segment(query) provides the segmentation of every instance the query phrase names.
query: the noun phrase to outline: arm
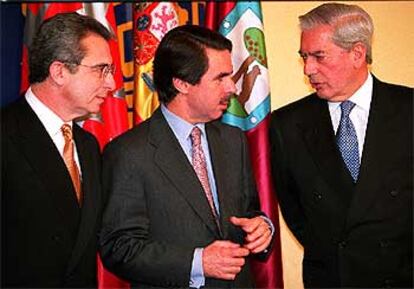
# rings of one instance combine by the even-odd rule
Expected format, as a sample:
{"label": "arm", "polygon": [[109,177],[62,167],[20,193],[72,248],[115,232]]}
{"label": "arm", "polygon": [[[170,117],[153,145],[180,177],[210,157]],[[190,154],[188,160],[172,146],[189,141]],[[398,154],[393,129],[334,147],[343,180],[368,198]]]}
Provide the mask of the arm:
{"label": "arm", "polygon": [[285,144],[286,140],[283,136],[283,131],[281,126],[282,120],[276,117],[273,112],[271,119],[270,130],[269,130],[271,158],[272,177],[278,199],[283,216],[288,226],[299,242],[303,243],[303,237],[304,219],[303,210],[301,206],[295,182],[290,175],[288,163],[288,153],[286,150],[287,145]]}
{"label": "arm", "polygon": [[247,142],[243,133],[242,136],[242,143],[243,175],[242,179],[244,180],[243,190],[246,197],[246,216],[234,216],[230,218],[230,222],[234,225],[240,227],[245,233],[245,241],[243,247],[248,249],[252,254],[264,253],[271,243],[273,234],[271,221],[265,216],[263,212],[259,211],[259,201],[250,162],[250,158],[248,153]]}

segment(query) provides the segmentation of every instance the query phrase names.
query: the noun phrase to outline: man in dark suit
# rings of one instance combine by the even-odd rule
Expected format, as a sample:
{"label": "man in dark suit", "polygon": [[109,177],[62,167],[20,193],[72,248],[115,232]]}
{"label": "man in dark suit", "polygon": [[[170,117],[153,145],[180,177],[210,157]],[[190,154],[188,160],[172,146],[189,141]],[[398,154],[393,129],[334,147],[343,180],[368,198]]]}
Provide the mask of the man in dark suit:
{"label": "man in dark suit", "polygon": [[249,254],[264,254],[271,241],[271,224],[258,209],[258,201],[249,161],[246,141],[243,134],[239,129],[222,124],[218,119],[227,108],[229,97],[236,91],[232,79],[231,42],[221,35],[205,28],[189,25],[175,28],[165,35],[156,51],[154,62],[154,81],[162,105],[150,119],[110,143],[104,151],[103,178],[104,190],[110,195],[108,205],[104,212],[103,225],[100,241],[102,258],[108,268],[138,287],[233,287],[244,288],[253,286],[247,262]]}
{"label": "man in dark suit", "polygon": [[41,26],[29,50],[30,87],[23,97],[2,111],[1,132],[2,182],[1,188],[2,204],[2,264],[1,287],[22,287],[26,288],[41,287],[70,287],[75,288],[96,287],[97,231],[100,225],[102,202],[100,179],[100,157],[98,144],[94,137],[79,127],[73,120],[92,112],[96,113],[108,92],[114,89],[112,61],[108,43],[112,35],[105,27],[92,18],[74,13],[58,15],[45,21]]}
{"label": "man in dark suit", "polygon": [[412,224],[413,168],[413,89],[381,82],[367,71],[371,60],[371,44],[373,25],[370,16],[358,6],[333,3],[321,5],[299,18],[302,32],[300,54],[304,62],[304,71],[316,92],[296,102],[273,112],[270,129],[273,176],[283,215],[289,227],[304,248],[303,277],[305,287],[314,288],[362,287],[369,288],[413,286]]}

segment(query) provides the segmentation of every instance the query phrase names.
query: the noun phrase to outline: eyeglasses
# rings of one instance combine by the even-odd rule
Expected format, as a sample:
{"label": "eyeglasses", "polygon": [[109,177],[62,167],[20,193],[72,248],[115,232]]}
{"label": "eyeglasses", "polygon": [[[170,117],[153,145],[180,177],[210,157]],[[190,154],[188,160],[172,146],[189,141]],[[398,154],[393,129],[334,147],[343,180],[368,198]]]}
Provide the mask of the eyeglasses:
{"label": "eyeglasses", "polygon": [[86,67],[100,72],[100,76],[103,80],[104,79],[109,75],[109,72],[113,77],[114,75],[116,70],[116,66],[113,64],[99,64],[90,66],[90,65],[81,64],[71,63],[66,63],[73,65]]}
{"label": "eyeglasses", "polygon": [[113,64],[100,64],[91,66],[82,64],[77,64],[80,66],[88,67],[89,68],[100,71],[101,78],[104,79],[108,76],[109,72],[113,77],[114,75],[116,70],[116,66]]}

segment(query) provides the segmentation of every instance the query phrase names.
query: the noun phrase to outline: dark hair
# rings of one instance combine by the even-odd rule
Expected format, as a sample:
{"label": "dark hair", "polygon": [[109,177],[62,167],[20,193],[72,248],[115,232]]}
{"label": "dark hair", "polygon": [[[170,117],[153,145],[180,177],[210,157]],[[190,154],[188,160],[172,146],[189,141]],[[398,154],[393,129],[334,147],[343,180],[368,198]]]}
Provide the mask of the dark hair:
{"label": "dark hair", "polygon": [[206,28],[194,25],[183,25],[170,30],[162,39],[156,51],[153,66],[153,74],[154,84],[157,90],[160,102],[164,103],[168,103],[175,97],[178,92],[173,85],[173,78],[177,78],[192,84],[197,84],[208,69],[208,58],[205,51],[206,47],[218,50],[227,50],[231,52],[232,48],[232,42],[219,33]]}
{"label": "dark hair", "polygon": [[[60,13],[46,20],[40,25],[32,44],[29,49],[29,80],[30,84],[44,81],[49,76],[49,68],[52,62],[56,61],[60,61],[64,63],[76,64],[80,64],[86,52],[80,41],[90,34],[96,34],[103,37],[106,41],[112,38],[112,33],[98,21],[93,18],[75,13]],[[76,69],[72,66],[67,66],[72,72]]]}

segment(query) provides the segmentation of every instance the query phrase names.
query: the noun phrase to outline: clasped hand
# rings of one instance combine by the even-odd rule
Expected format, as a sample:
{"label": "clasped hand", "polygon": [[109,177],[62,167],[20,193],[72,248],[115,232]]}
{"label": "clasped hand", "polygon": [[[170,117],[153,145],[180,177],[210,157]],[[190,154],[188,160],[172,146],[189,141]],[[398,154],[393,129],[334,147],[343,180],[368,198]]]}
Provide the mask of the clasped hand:
{"label": "clasped hand", "polygon": [[231,217],[230,222],[236,226],[239,226],[246,233],[245,244],[241,245],[230,241],[216,241],[212,243],[203,250],[202,260],[204,273],[205,276],[219,279],[230,280],[234,280],[242,268],[245,263],[245,258],[251,253],[257,253],[261,252],[267,248],[271,241],[271,231],[267,223],[262,217],[244,218]]}

